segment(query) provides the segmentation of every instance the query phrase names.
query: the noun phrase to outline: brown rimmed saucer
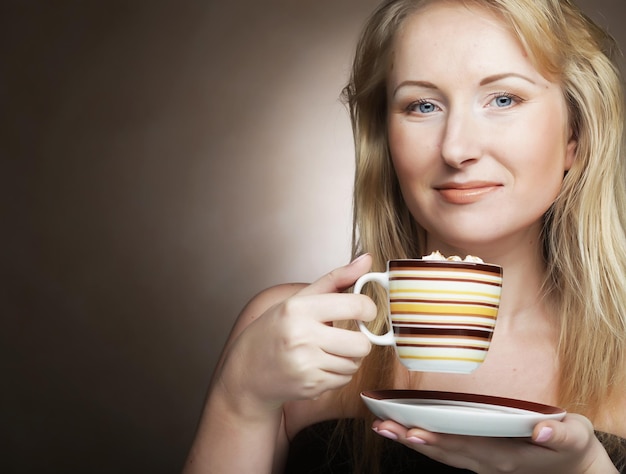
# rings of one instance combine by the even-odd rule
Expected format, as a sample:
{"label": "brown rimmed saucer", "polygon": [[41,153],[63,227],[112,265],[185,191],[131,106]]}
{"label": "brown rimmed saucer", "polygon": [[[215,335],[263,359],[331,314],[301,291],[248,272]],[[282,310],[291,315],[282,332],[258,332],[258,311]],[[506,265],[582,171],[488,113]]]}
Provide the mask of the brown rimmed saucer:
{"label": "brown rimmed saucer", "polygon": [[530,437],[534,427],[538,422],[549,419],[562,420],[567,412],[560,408],[528,401],[484,395],[436,391],[401,390],[362,391],[361,396],[369,410],[381,419],[390,419],[410,428],[416,427],[439,433],[491,437]]}

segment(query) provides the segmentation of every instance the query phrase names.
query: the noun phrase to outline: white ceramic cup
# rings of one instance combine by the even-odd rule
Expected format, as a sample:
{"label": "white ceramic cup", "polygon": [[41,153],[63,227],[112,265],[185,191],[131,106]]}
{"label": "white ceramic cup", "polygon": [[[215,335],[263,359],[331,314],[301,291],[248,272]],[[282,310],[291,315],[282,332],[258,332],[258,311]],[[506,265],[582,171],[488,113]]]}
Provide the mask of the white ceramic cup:
{"label": "white ceramic cup", "polygon": [[431,372],[470,373],[480,366],[487,354],[495,326],[500,299],[502,280],[502,268],[497,265],[481,263],[440,260],[405,259],[388,261],[387,272],[365,274],[356,281],[354,293],[360,293],[367,282],[379,283],[387,290],[390,331],[380,336],[370,332],[362,322],[358,321],[360,330],[376,345],[395,345],[397,354],[401,361],[409,370]]}

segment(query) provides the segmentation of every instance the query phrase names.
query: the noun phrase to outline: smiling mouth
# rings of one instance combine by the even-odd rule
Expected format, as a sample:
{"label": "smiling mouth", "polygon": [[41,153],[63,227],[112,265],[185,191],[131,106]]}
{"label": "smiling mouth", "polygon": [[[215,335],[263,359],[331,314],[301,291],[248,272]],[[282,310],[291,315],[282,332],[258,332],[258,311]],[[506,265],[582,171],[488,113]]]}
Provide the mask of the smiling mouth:
{"label": "smiling mouth", "polygon": [[482,199],[486,196],[499,189],[502,186],[491,183],[486,183],[484,184],[479,184],[463,186],[445,186],[436,189],[443,198],[446,201],[452,204],[469,204],[474,203]]}

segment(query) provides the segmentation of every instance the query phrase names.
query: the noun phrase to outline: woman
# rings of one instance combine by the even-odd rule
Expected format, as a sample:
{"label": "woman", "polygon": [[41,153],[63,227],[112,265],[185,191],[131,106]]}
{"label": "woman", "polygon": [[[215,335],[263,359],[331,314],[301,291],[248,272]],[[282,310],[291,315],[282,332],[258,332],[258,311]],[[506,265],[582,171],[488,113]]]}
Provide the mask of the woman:
{"label": "woman", "polygon": [[[205,410],[184,472],[281,472],[291,441],[301,431],[324,420],[347,419],[366,420],[339,424],[328,446],[339,446],[341,438],[351,437],[352,459],[346,472],[398,472],[398,456],[415,470],[429,457],[444,465],[480,472],[615,472],[626,430],[626,241],[626,200],[623,143],[624,101],[619,78],[611,59],[614,43],[567,0],[391,0],[382,4],[367,24],[358,47],[351,81],[346,90],[355,133],[356,155],[354,254],[361,256],[310,285],[281,285],[256,296],[240,315],[215,372]],[[417,257],[437,249],[446,254],[472,254],[504,267],[505,275],[498,322],[487,361],[471,375],[408,373],[387,348],[371,348],[365,337],[350,328],[353,320],[373,321],[372,330],[380,332],[386,318],[375,307],[387,297],[377,292],[367,296],[344,293],[367,270],[382,271],[388,259]],[[531,439],[505,439],[437,434],[371,418],[357,399],[360,389],[407,388],[478,393],[524,399],[567,408],[569,414],[561,421],[543,421],[536,426]],[[385,437],[407,448],[386,458]]]}

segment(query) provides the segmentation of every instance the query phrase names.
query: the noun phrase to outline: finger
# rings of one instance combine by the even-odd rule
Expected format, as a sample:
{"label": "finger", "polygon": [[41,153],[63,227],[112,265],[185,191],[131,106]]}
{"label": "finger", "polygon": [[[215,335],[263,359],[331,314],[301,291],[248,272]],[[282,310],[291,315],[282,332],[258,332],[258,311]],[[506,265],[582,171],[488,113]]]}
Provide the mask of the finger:
{"label": "finger", "polygon": [[329,294],[311,295],[297,295],[285,301],[283,307],[285,314],[298,315],[302,316],[306,315],[321,322],[328,322],[355,319],[365,321],[370,321],[376,318],[377,310],[375,303],[368,296],[364,295],[348,293],[327,293]]}
{"label": "finger", "polygon": [[369,254],[363,254],[347,265],[337,268],[333,270],[299,292],[300,295],[306,295],[341,292],[354,284],[358,278],[369,271],[373,260]]}
{"label": "finger", "polygon": [[329,390],[337,389],[346,385],[352,380],[352,374],[340,374],[338,373],[325,371],[320,369],[315,377],[312,377],[306,384],[303,390],[303,394],[305,398],[314,398]]}
{"label": "finger", "polygon": [[380,429],[384,429],[392,431],[397,434],[404,436],[409,430],[413,429],[414,430],[418,428],[409,428],[399,423],[389,419],[387,420],[380,419],[376,419],[373,424],[373,427],[376,427]]}
{"label": "finger", "polygon": [[595,436],[593,430],[593,426],[588,419],[580,415],[572,414],[568,414],[562,421],[550,420],[541,423],[534,427],[532,438],[535,443],[554,450],[578,450],[583,448],[588,445]]}
{"label": "finger", "polygon": [[325,372],[342,375],[353,375],[358,371],[362,358],[356,358],[342,357],[331,354],[325,354],[320,363],[320,369],[324,370]]}
{"label": "finger", "polygon": [[372,425],[372,429],[381,436],[396,440],[404,437],[408,429],[402,425],[391,420],[376,419]]}
{"label": "finger", "polygon": [[391,420],[382,420],[378,419],[373,423],[372,428],[378,435],[393,440],[397,441],[409,447],[418,451],[423,452],[423,448],[434,445],[436,440],[436,434],[421,430],[415,429],[408,429],[404,426]]}
{"label": "finger", "polygon": [[361,332],[344,329],[334,328],[328,328],[330,331],[324,331],[320,340],[320,347],[327,353],[337,356],[349,358],[362,358],[368,355],[371,350],[371,342]]}
{"label": "finger", "polygon": [[376,420],[372,426],[379,431],[391,432],[396,436],[399,441],[409,445],[427,445],[431,446],[445,444],[446,448],[455,451],[462,451],[470,439],[475,443],[480,442],[480,437],[470,437],[461,435],[441,434],[429,431],[419,428],[408,428],[403,425],[392,420]]}
{"label": "finger", "polygon": [[[561,422],[553,420],[540,423],[535,427],[532,438],[534,443],[554,453],[558,453],[561,458],[565,456],[571,466],[576,466],[577,472],[617,472],[612,461],[603,446],[595,435],[593,426],[589,419],[581,415],[573,414],[568,414]],[[575,472],[570,468],[567,472]]]}

